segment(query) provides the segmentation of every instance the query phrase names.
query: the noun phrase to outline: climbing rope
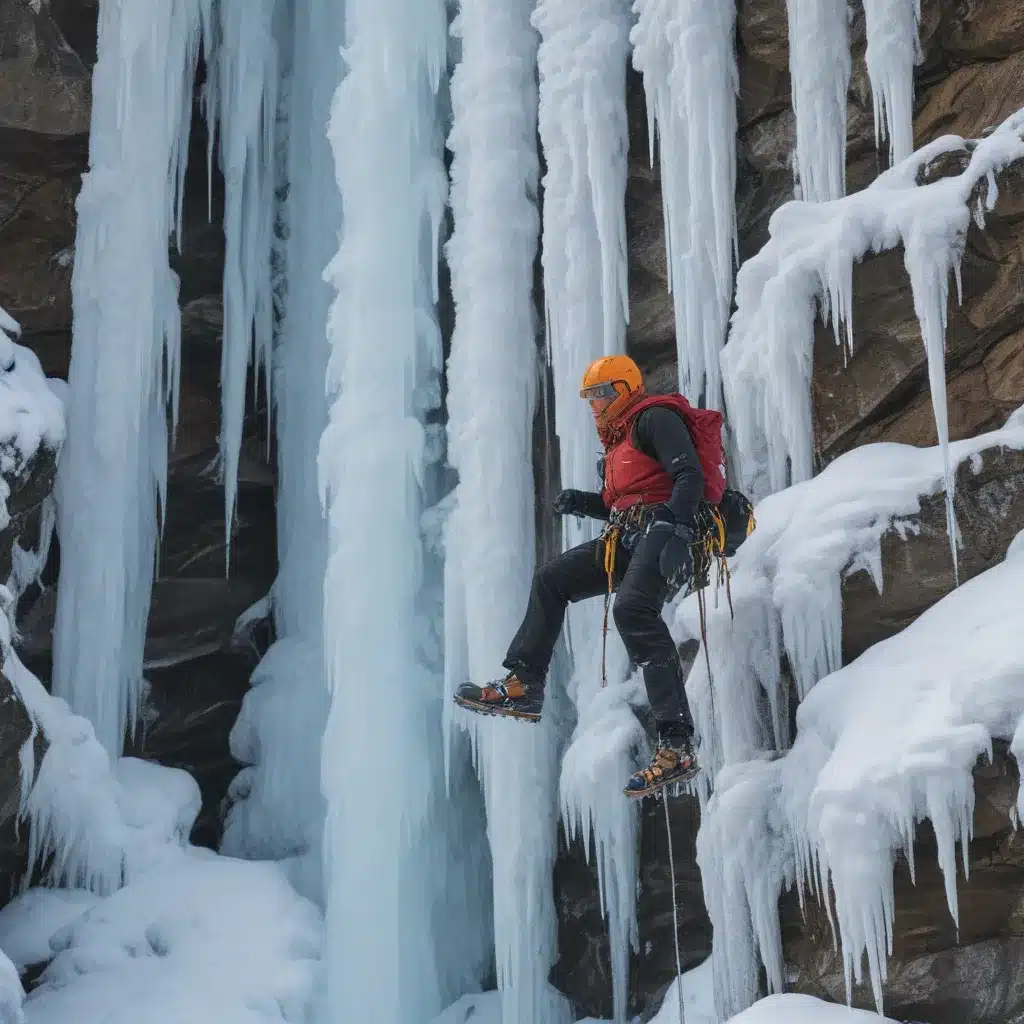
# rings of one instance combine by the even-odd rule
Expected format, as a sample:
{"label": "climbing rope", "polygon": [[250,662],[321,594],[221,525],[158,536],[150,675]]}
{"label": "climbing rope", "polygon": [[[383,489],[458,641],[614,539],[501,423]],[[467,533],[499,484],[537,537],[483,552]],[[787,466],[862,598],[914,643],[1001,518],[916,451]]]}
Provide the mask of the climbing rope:
{"label": "climbing rope", "polygon": [[663,789],[662,798],[665,814],[672,896],[673,933],[677,976],[677,987],[679,1024],[685,1024],[684,996],[679,943],[678,911],[676,889],[676,882],[671,825],[668,804],[669,797],[667,791]]}

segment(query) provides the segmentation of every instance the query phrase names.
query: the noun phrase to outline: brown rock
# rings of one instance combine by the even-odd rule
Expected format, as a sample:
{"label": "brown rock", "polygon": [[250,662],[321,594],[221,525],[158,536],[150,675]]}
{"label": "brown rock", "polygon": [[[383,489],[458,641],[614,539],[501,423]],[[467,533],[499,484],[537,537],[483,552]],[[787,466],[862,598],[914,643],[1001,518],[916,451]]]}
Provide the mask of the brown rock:
{"label": "brown rock", "polygon": [[[971,846],[971,879],[958,878],[959,929],[947,910],[943,875],[938,868],[934,835],[927,823],[918,829],[915,841],[916,884],[912,883],[905,859],[898,860],[895,875],[895,917],[893,949],[885,991],[886,1013],[896,1019],[943,1024],[996,1024],[1024,1012],[1024,940],[1014,933],[1017,907],[1024,894],[1024,837],[1012,831],[1007,813],[997,819],[996,810],[1008,811],[1008,792],[1016,790],[1018,779],[1015,762],[1000,745],[993,765],[981,763],[975,772],[977,831]],[[842,963],[833,949],[827,920],[820,906],[810,900],[804,921],[791,893],[782,900],[784,943],[793,989],[838,1002],[846,1000]],[[865,984],[854,991],[854,1005],[873,1009],[871,990]]]}
{"label": "brown rock", "polygon": [[785,0],[745,0],[739,7],[737,18],[737,36],[744,59],[741,64],[749,60],[754,60],[788,72],[789,58],[788,21]]}
{"label": "brown rock", "polygon": [[88,132],[90,112],[90,77],[81,60],[67,44],[56,25],[44,7],[37,14],[26,0],[7,0],[0,8],[0,129],[14,129],[51,136],[73,136]]}
{"label": "brown rock", "polygon": [[922,145],[945,134],[955,134],[967,138],[978,138],[1024,105],[1024,51],[992,63],[972,65],[958,69],[925,94],[923,105],[915,118],[915,145]]}
{"label": "brown rock", "polygon": [[[579,1014],[607,1019],[612,1016],[611,967],[607,933],[600,906],[595,866],[587,863],[579,843],[560,849],[555,869],[555,897],[559,928],[558,943],[559,955],[549,980],[573,1002]],[[661,802],[645,801],[640,813],[640,869],[638,906],[639,954],[631,956],[629,1012],[647,1020],[660,1005],[664,991],[676,975],[672,912],[673,883],[668,865],[664,810]],[[684,971],[698,965],[710,954],[711,925],[705,908],[695,845],[700,816],[696,801],[688,796],[670,800],[670,815],[676,874],[674,882],[679,925],[680,958]]]}
{"label": "brown rock", "polygon": [[983,363],[987,389],[991,400],[997,404],[1002,414],[1007,414],[1024,404],[1024,329],[1018,329],[995,345],[987,354]]}
{"label": "brown rock", "polygon": [[959,59],[970,61],[994,60],[1014,55],[1024,50],[1024,8],[1015,0],[962,0],[957,5],[955,15],[951,18],[944,44],[946,50]]}
{"label": "brown rock", "polygon": [[[889,529],[881,541],[883,592],[879,595],[867,574],[859,571],[843,583],[843,659],[846,664],[874,644],[897,633],[953,589],[952,564],[946,530],[944,493],[922,498],[920,515],[912,519],[913,529],[903,540],[898,529]],[[979,466],[971,461],[961,464],[956,474],[956,517],[963,541],[959,554],[960,582],[965,582],[1001,561],[1010,543],[1024,524],[1024,452],[996,447],[983,453]]]}

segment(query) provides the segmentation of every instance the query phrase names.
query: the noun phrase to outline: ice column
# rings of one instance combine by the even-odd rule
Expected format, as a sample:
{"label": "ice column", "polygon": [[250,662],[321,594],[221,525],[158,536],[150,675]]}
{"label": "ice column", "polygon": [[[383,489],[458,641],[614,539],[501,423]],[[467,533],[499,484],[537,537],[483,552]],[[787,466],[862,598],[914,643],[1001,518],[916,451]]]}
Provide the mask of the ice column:
{"label": "ice column", "polygon": [[[448,421],[449,461],[460,476],[446,530],[445,603],[446,688],[450,691],[466,679],[493,679],[527,602],[534,552],[532,432],[538,372],[537,325],[533,301],[533,270],[539,231],[535,64],[539,38],[530,23],[532,0],[461,0],[451,32],[461,43],[461,58],[452,80],[453,127],[451,132],[453,235],[447,246],[456,316],[449,368]],[[546,983],[556,952],[551,873],[556,841],[556,732],[549,721],[536,728],[509,722],[490,722],[454,709],[446,696],[449,722],[467,728],[475,739],[478,771],[484,788],[493,871],[494,940],[503,1019],[508,1024],[529,1020],[547,1024],[564,1019],[564,1005]]]}
{"label": "ice column", "polygon": [[440,743],[436,677],[423,665],[417,599],[422,582],[421,489],[427,457],[423,416],[439,404],[440,337],[434,314],[438,234],[447,196],[436,95],[446,60],[447,26],[444,0],[348,0],[344,23],[346,75],[335,93],[329,129],[344,214],[340,248],[325,273],[338,294],[329,312],[329,419],[319,447],[320,483],[327,513],[328,560],[324,586],[326,666],[331,700],[323,747],[322,776],[327,808],[325,829],[326,935],[326,1020],[340,1024],[373,1019],[384,1024],[420,1024],[441,1009],[442,993],[437,964],[444,951],[434,939],[429,889],[440,872],[430,813],[435,774],[429,767]]}
{"label": "ice column", "polygon": [[[628,311],[624,206],[628,144],[625,92],[631,18],[628,0],[540,0],[532,19],[541,36],[538,60],[540,79],[539,127],[546,163],[544,186],[543,262],[548,352],[553,376],[562,486],[594,490],[601,486],[595,464],[601,449],[588,406],[579,397],[579,383],[588,363],[604,354],[624,351]],[[579,712],[579,724],[563,762],[558,791],[567,828],[596,853],[614,961],[616,1019],[623,1019],[629,943],[635,940],[635,886],[621,884],[626,873],[633,877],[631,850],[635,849],[634,810],[609,803],[609,792],[619,793],[627,767],[631,770],[630,749],[635,719],[616,684],[609,706],[591,707],[600,693],[601,605],[588,601],[569,610],[567,635],[573,662],[568,688]],[[596,535],[595,523],[566,519],[564,537],[566,548]],[[615,636],[610,644],[609,680],[619,685],[627,674],[625,654]]]}
{"label": "ice column", "polygon": [[320,744],[327,708],[323,652],[323,589],[318,583],[326,569],[326,529],[317,484],[316,447],[328,419],[324,386],[328,349],[326,331],[331,292],[321,273],[336,249],[341,220],[341,202],[334,176],[334,161],[326,134],[332,96],[341,74],[342,11],[330,0],[296,4],[291,32],[290,70],[281,104],[287,112],[286,167],[288,190],[283,216],[286,238],[283,251],[287,288],[275,344],[273,394],[277,436],[278,489],[277,514],[279,569],[272,593],[272,609],[278,640],[258,667],[231,738],[234,755],[248,765],[232,785],[236,801],[228,817],[222,851],[233,855],[276,858],[295,857],[293,880],[309,897],[322,900],[321,839],[324,808],[320,788]]}
{"label": "ice column", "polygon": [[145,630],[150,603],[157,533],[157,504],[164,501],[167,466],[167,410],[176,412],[180,337],[177,279],[168,264],[168,241],[179,213],[191,112],[191,94],[204,16],[210,0],[183,0],[154,4],[140,0],[101,0],[90,134],[90,162],[77,203],[76,257],[72,283],[74,326],[67,406],[68,439],[60,466],[58,523],[62,555],[54,643],[54,689],[78,713],[92,720],[98,739],[114,756],[121,752],[126,725],[133,725],[137,715]]}
{"label": "ice column", "polygon": [[638,20],[632,32],[634,66],[643,73],[647,102],[652,165],[657,134],[661,175],[670,290],[673,294],[680,390],[694,402],[704,393],[707,407],[723,408],[719,353],[725,341],[733,286],[733,263],[736,250],[735,188],[736,176],[736,95],[738,84],[734,45],[735,5],[729,0],[702,0],[681,4],[666,0],[634,0]]}
{"label": "ice column", "polygon": [[[626,184],[628,139],[625,100],[625,75],[629,49],[630,12],[627,0],[539,0],[532,21],[542,36],[538,59],[540,79],[539,127],[546,163],[544,188],[543,263],[549,355],[554,376],[556,428],[560,443],[562,486],[594,489],[597,444],[589,409],[578,397],[579,382],[588,363],[599,356],[623,350],[628,311],[624,197]],[[568,541],[573,544],[590,535],[590,527],[580,528],[574,521],[567,527]]]}
{"label": "ice column", "polygon": [[239,451],[242,439],[247,369],[253,351],[257,378],[262,368],[269,391],[273,317],[271,255],[275,209],[275,129],[278,106],[279,58],[274,29],[278,0],[218,0],[215,10],[205,101],[210,128],[209,138],[211,169],[215,138],[219,129],[219,164],[225,178],[225,264],[223,288],[223,334],[221,368],[222,421],[220,447],[225,493],[226,558],[229,564],[232,527],[236,501]]}
{"label": "ice column", "polygon": [[845,176],[847,93],[851,72],[847,0],[787,0],[790,70],[792,82],[792,102],[796,123],[796,148],[794,162],[799,196],[814,203],[838,198],[845,193]]}
{"label": "ice column", "polygon": [[921,55],[918,34],[920,14],[920,0],[864,0],[867,41],[866,63],[872,89],[875,123],[876,145],[880,145],[882,139],[888,137],[890,163],[896,163],[910,156],[913,150],[913,103],[914,93],[913,70]]}

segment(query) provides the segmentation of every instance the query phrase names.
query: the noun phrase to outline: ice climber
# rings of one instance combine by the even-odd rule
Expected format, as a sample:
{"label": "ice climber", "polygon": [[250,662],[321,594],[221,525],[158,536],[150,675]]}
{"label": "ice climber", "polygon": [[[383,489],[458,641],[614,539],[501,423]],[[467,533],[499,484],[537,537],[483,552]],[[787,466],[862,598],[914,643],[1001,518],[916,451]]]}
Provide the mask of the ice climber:
{"label": "ice climber", "polygon": [[605,452],[602,460],[603,490],[599,493],[570,489],[559,492],[554,504],[556,513],[591,517],[608,523],[601,538],[585,542],[545,562],[535,569],[528,608],[503,662],[508,674],[486,685],[462,684],[454,698],[459,705],[477,712],[540,721],[546,675],[568,604],[614,591],[613,619],[632,661],[642,668],[648,699],[657,722],[657,745],[651,764],[631,776],[624,793],[639,797],[698,774],[693,744],[693,726],[678,651],[661,613],[664,603],[691,581],[697,510],[703,498],[718,503],[724,490],[720,414],[692,408],[681,395],[647,395],[636,363],[624,354],[599,358],[585,371],[580,394],[590,405]]}

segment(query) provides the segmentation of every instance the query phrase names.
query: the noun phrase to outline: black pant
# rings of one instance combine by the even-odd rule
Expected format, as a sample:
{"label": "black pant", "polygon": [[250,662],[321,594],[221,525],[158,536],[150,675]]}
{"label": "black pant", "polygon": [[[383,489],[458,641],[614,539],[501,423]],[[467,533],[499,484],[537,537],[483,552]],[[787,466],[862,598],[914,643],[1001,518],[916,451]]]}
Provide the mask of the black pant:
{"label": "black pant", "polygon": [[[614,619],[629,656],[636,665],[642,666],[649,702],[659,724],[678,723],[692,734],[693,726],[677,649],[660,612],[669,593],[659,566],[659,555],[668,537],[664,532],[641,537],[630,552],[620,541],[616,553],[614,583],[617,595],[613,608]],[[602,595],[607,592],[607,577],[604,564],[604,540],[597,539],[580,545],[547,561],[535,570],[529,602],[522,624],[510,646],[503,666],[518,673],[529,686],[542,688],[568,603]]]}

